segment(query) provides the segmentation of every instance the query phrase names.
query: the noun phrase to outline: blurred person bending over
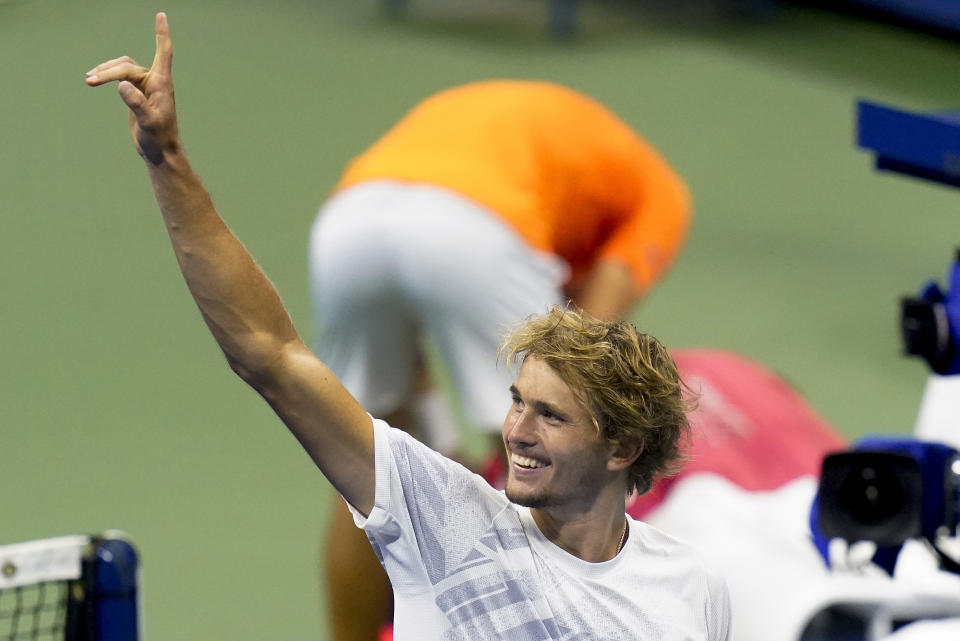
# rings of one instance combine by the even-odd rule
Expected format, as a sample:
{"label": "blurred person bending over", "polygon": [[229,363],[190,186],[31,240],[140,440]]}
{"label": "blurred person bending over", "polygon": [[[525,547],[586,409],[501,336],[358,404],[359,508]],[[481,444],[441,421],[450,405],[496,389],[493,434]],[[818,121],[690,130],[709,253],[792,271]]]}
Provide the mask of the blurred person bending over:
{"label": "blurred person bending over", "polygon": [[[495,351],[508,324],[570,300],[594,317],[618,321],[657,282],[680,249],[689,224],[689,196],[682,180],[660,154],[603,105],[568,88],[547,82],[491,79],[445,90],[422,101],[349,166],[315,220],[310,239],[310,270],[315,329],[315,351],[366,409],[405,429],[443,454],[459,454],[453,414],[432,384],[424,354],[424,337],[432,340],[470,424],[496,435],[509,402],[502,392],[510,383],[509,372],[496,367]],[[336,641],[374,641],[379,623],[373,613],[389,611],[390,588],[375,556],[347,510],[337,506],[327,536],[326,582]]]}
{"label": "blurred person bending over", "polygon": [[729,637],[729,605],[726,587],[689,547],[624,514],[628,492],[648,490],[653,478],[671,466],[688,425],[677,368],[663,346],[628,323],[599,321],[559,308],[531,319],[506,342],[506,360],[519,366],[502,423],[502,439],[510,461],[505,493],[496,490],[464,467],[368,414],[325,364],[301,341],[274,288],[217,212],[206,189],[189,164],[178,133],[172,76],[172,48],[165,14],[156,18],[157,54],[149,70],[127,57],[107,61],[87,73],[87,84],[97,86],[114,80],[130,114],[131,135],[145,164],[179,264],[191,294],[232,369],[269,403],[351,509],[387,570],[394,588],[396,639],[617,639],[634,638],[720,640]]}

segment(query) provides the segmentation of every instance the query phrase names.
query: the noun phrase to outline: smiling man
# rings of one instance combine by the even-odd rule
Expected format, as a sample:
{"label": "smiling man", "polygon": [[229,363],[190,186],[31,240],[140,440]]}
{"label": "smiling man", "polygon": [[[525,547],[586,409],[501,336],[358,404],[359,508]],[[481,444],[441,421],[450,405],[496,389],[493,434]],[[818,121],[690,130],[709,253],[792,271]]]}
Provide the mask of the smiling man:
{"label": "smiling man", "polygon": [[679,443],[689,429],[677,368],[665,348],[653,337],[639,332],[628,322],[600,322],[573,311],[554,307],[546,316],[531,318],[508,338],[502,350],[508,360],[521,363],[516,381],[511,387],[512,405],[504,421],[503,438],[509,463],[504,495],[513,503],[530,509],[530,517],[557,546],[586,561],[601,562],[616,557],[624,548],[632,530],[625,513],[625,500],[632,492],[646,493],[655,478],[670,470],[680,457]]}
{"label": "smiling man", "polygon": [[92,87],[114,81],[130,113],[130,132],[146,167],[183,276],[207,324],[234,371],[264,397],[350,507],[389,574],[395,596],[395,638],[399,640],[548,641],[649,639],[719,641],[729,637],[729,606],[726,588],[687,546],[624,514],[629,492],[642,491],[678,457],[677,442],[688,427],[677,369],[663,346],[628,323],[600,322],[561,308],[528,320],[505,342],[505,360],[520,364],[502,434],[510,464],[505,494],[407,434],[369,416],[333,374],[301,341],[274,288],[217,212],[207,191],[191,168],[179,139],[172,76],[172,47],[166,15],[156,15],[157,56],[149,69],[124,56],[104,63],[86,73]]}
{"label": "smiling man", "polygon": [[481,479],[401,432],[375,420],[376,505],[368,515],[353,509],[358,524],[364,528],[391,579],[395,596],[395,638],[456,639],[727,639],[729,632],[729,605],[725,584],[713,575],[689,547],[624,514],[626,497],[633,491],[645,492],[654,478],[669,469],[678,457],[678,443],[688,428],[678,371],[663,345],[626,322],[600,322],[572,310],[553,308],[548,314],[528,319],[504,342],[503,359],[519,366],[502,432],[509,465],[505,491],[497,492]]}

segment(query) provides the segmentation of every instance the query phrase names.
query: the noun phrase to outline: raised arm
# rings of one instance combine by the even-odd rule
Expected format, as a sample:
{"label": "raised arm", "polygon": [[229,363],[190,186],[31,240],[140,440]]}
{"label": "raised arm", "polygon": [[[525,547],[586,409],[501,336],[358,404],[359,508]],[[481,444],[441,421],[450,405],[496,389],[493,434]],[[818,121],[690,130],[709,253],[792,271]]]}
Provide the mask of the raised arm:
{"label": "raised arm", "polygon": [[156,56],[149,70],[127,57],[110,60],[87,72],[86,83],[92,87],[119,80],[118,92],[129,109],[130,129],[138,152],[143,156],[181,271],[205,321],[223,351],[232,369],[265,398],[338,491],[357,509],[368,515],[374,500],[374,464],[372,420],[323,363],[303,344],[271,283],[218,214],[207,191],[190,166],[179,139],[172,76],[172,46],[166,16],[162,12],[156,16]]}
{"label": "raised arm", "polygon": [[591,269],[579,290],[569,292],[573,302],[595,318],[612,321],[620,320],[626,316],[634,304],[640,301],[641,296],[638,292],[628,268],[620,262],[600,257]]}

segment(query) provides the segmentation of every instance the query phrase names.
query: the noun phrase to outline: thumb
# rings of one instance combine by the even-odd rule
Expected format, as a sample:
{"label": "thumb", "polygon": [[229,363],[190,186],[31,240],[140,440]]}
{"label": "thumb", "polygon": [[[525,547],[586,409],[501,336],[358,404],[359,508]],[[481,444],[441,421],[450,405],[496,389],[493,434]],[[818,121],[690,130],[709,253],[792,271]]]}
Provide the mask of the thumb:
{"label": "thumb", "polygon": [[143,112],[143,109],[146,103],[146,98],[144,94],[131,83],[127,81],[121,81],[118,85],[118,92],[124,102],[128,107],[139,119]]}

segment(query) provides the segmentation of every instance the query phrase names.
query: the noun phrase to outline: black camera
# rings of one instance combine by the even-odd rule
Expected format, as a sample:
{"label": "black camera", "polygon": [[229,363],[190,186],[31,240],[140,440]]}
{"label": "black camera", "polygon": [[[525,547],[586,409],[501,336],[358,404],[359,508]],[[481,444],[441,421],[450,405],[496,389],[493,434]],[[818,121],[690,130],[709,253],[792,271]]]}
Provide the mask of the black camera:
{"label": "black camera", "polygon": [[928,283],[916,297],[905,297],[901,299],[901,332],[906,353],[924,358],[935,373],[943,375],[960,374],[960,349],[957,344],[960,339],[960,249],[951,271],[951,288],[949,292],[943,292],[935,282]]}
{"label": "black camera", "polygon": [[[880,548],[894,549],[894,558],[900,547],[908,539],[923,539],[934,545],[939,536],[956,536],[960,511],[960,451],[946,445],[903,438],[872,437],[859,441],[852,450],[828,455],[823,462],[819,488],[811,514],[811,527],[822,555],[828,560],[826,546],[830,539],[839,538],[849,542],[872,541]],[[940,558],[948,567],[949,559]]]}

